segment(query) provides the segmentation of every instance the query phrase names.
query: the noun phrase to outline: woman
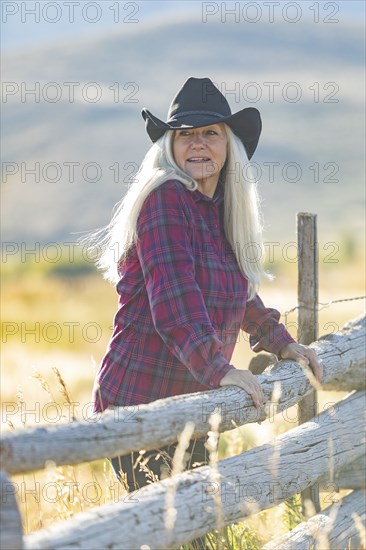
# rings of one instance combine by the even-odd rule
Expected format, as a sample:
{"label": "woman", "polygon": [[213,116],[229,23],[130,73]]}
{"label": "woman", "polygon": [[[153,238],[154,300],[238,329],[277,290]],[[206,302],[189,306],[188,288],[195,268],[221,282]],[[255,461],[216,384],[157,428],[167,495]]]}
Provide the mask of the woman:
{"label": "woman", "polygon": [[[254,184],[245,178],[244,162],[251,158],[257,146],[261,130],[261,118],[256,108],[246,108],[233,115],[225,98],[209,79],[189,78],[172,101],[167,122],[163,122],[146,110],[142,111],[148,134],[153,143],[142,164],[134,182],[116,212],[102,242],[104,251],[99,262],[109,279],[115,282],[119,298],[119,306],[114,322],[114,332],[97,376],[94,389],[95,411],[116,405],[135,405],[174,395],[200,391],[236,384],[248,393],[257,407],[263,406],[263,392],[255,376],[249,370],[239,370],[229,363],[240,328],[250,334],[250,347],[255,351],[266,350],[282,358],[301,360],[312,367],[316,377],[320,380],[321,368],[312,349],[296,343],[279,321],[279,312],[264,306],[257,292],[263,269],[261,264],[262,246],[257,196]],[[133,453],[112,461],[116,472],[125,474],[129,490],[137,489],[149,481],[144,464],[136,465],[141,455]],[[161,468],[174,452],[173,445],[161,450],[147,452],[144,456],[154,476],[159,476]],[[198,439],[190,444],[191,460],[189,466],[206,461],[204,442]]]}

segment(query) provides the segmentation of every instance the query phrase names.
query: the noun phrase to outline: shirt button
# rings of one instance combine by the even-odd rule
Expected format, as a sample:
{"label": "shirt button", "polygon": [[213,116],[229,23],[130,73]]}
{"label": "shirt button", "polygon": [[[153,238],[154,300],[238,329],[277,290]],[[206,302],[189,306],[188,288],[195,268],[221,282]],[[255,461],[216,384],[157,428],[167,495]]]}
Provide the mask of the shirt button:
{"label": "shirt button", "polygon": [[229,298],[230,301],[233,301],[234,297],[233,295],[230,295]]}

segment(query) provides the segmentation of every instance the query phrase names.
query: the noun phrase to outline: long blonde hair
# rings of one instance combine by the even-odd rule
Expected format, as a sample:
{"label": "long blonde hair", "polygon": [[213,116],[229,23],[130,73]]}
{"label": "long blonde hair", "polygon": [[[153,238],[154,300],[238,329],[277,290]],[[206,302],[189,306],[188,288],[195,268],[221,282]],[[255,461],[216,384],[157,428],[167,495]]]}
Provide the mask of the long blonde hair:
{"label": "long blonde hair", "polygon": [[[175,162],[172,151],[173,131],[167,131],[149,150],[143,160],[131,186],[122,200],[118,203],[110,224],[81,240],[85,244],[97,247],[100,252],[97,266],[104,271],[104,277],[114,283],[119,281],[117,268],[124,260],[137,238],[137,220],[143,204],[148,195],[165,181],[172,179],[178,180],[191,191],[197,190],[198,183],[180,169]],[[263,246],[259,202],[255,182],[251,174],[249,165],[245,164],[246,154],[241,140],[225,125],[228,143],[227,159],[222,173],[223,177],[225,206],[224,211],[224,228],[226,236],[232,248],[241,271],[248,280],[249,286],[249,300],[254,297],[259,287],[261,276],[266,275],[263,268]]]}

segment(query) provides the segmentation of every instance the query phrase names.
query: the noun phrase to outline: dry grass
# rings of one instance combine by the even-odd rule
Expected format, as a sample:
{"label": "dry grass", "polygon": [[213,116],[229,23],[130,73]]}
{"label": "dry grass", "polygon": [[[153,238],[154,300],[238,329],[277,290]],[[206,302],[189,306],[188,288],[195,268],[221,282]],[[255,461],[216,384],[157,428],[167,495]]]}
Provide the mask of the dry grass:
{"label": "dry grass", "polygon": [[[97,275],[69,278],[55,278],[41,271],[12,277],[8,274],[4,281],[2,296],[2,311],[7,323],[14,323],[19,330],[13,335],[4,333],[3,323],[2,402],[14,405],[14,414],[9,414],[5,419],[8,429],[35,424],[35,414],[21,417],[18,413],[23,405],[31,411],[38,402],[42,422],[42,407],[49,402],[57,403],[62,414],[58,422],[68,422],[79,415],[90,399],[95,370],[103,354],[111,333],[111,321],[115,312],[116,298],[113,290]],[[14,476],[13,480],[18,490],[18,499],[26,533],[48,526],[97,505],[118,500],[123,494],[123,489],[117,485],[109,463],[105,460],[77,466],[56,468],[50,464],[45,471],[23,476]],[[298,500],[292,499],[289,503],[257,514],[244,523],[219,530],[212,535],[211,548],[259,548],[262,543],[299,522]],[[280,415],[272,422],[245,426],[227,433],[219,439],[219,458],[234,455],[264,443],[296,425],[296,407],[287,411],[287,419]],[[363,262],[349,264],[322,266],[320,277],[320,301],[325,303],[334,299],[364,295]],[[261,295],[265,303],[275,306],[284,313],[296,305],[296,271],[293,265],[277,266],[279,274],[276,282],[264,284]],[[362,313],[362,302],[356,301],[332,305],[321,310],[319,318],[319,335],[337,330],[348,320]],[[56,322],[62,329],[60,340],[53,342],[51,330],[47,339],[43,337],[41,329],[39,342],[32,333],[27,334],[21,330],[21,322],[31,329],[39,322],[41,327]],[[239,368],[246,368],[252,355],[246,337],[242,335],[234,351],[233,364]],[[344,394],[319,392],[319,411],[341,399]],[[83,328],[89,323],[97,323],[101,330],[99,339],[92,341],[92,332],[83,334]],[[296,311],[286,317],[295,336]],[[322,493],[322,508],[329,505],[330,494]],[[76,323],[72,339],[69,331],[70,323]],[[333,496],[340,498],[345,492]]]}

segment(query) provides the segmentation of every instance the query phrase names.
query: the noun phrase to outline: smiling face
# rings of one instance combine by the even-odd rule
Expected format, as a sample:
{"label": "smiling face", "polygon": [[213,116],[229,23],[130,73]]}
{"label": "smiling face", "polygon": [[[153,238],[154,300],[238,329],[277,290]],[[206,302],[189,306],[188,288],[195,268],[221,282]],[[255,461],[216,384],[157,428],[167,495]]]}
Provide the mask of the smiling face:
{"label": "smiling face", "polygon": [[176,164],[191,177],[197,181],[199,185],[199,189],[212,196],[215,190],[218,180],[220,172],[225,162],[227,154],[227,138],[224,125],[225,124],[221,123],[208,126],[192,129],[175,130],[173,141],[173,153]]}

